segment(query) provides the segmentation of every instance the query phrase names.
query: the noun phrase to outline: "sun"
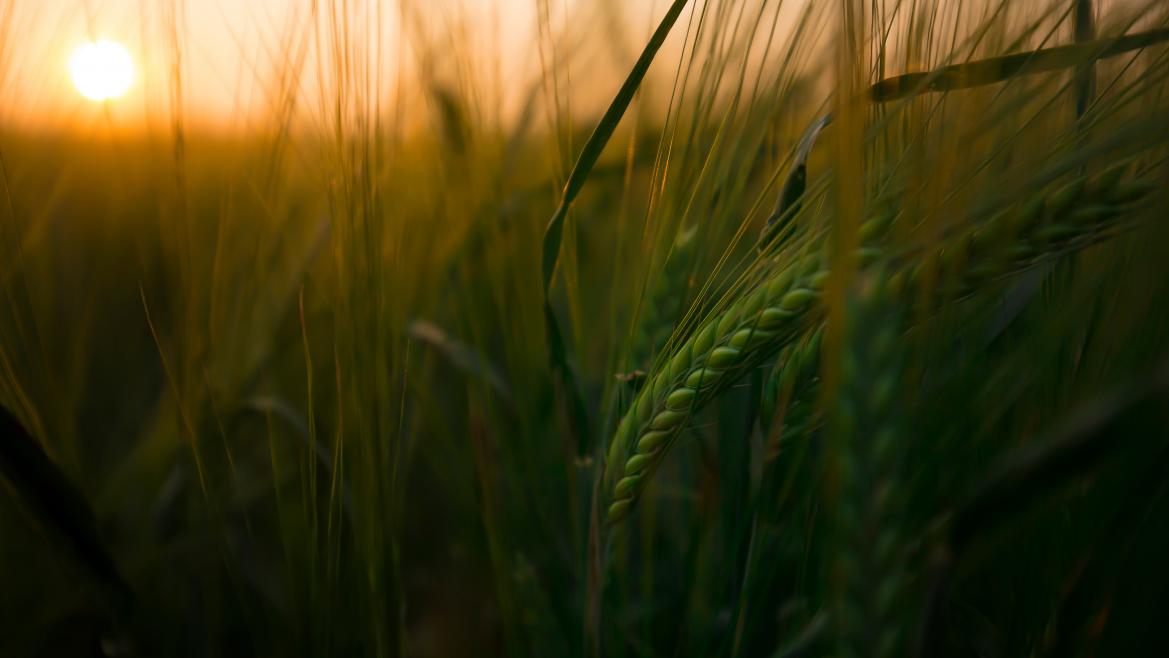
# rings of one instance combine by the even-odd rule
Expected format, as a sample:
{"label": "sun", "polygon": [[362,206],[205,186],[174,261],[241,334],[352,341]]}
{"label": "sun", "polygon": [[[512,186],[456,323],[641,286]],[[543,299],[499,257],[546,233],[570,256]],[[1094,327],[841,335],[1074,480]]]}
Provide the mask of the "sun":
{"label": "sun", "polygon": [[79,93],[86,98],[95,101],[104,101],[117,98],[125,94],[131,85],[134,75],[134,66],[129,52],[121,44],[106,40],[80,44],[74,50],[69,63],[72,80]]}

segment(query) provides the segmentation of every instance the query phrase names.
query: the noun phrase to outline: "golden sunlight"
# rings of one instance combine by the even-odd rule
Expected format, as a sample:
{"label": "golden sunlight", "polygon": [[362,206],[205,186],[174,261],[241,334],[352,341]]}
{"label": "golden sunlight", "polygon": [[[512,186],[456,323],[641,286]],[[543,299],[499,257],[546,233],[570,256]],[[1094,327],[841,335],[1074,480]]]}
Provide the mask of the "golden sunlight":
{"label": "golden sunlight", "polygon": [[134,68],[130,54],[121,44],[106,40],[80,44],[73,52],[69,63],[72,80],[79,93],[86,98],[95,101],[104,101],[120,97],[128,90],[133,80]]}

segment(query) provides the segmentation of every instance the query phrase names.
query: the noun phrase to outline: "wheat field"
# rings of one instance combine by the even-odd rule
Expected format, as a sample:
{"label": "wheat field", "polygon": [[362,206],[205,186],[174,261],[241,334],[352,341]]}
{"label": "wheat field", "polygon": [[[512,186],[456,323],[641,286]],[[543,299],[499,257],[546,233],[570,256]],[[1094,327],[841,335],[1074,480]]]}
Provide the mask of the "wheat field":
{"label": "wheat field", "polygon": [[[1169,115],[1169,6],[1158,0],[545,0],[527,2],[281,0],[264,9],[226,0],[220,25],[196,2],[128,3],[142,79],[125,101],[58,101],[31,45],[53,4],[0,0],[0,283],[0,656],[38,656],[1041,657],[1169,655]],[[196,69],[206,57],[240,76],[237,91],[208,94]],[[253,44],[231,18],[243,7],[267,32]],[[231,35],[241,54],[200,41],[207,31]],[[119,4],[85,3],[93,24]]]}

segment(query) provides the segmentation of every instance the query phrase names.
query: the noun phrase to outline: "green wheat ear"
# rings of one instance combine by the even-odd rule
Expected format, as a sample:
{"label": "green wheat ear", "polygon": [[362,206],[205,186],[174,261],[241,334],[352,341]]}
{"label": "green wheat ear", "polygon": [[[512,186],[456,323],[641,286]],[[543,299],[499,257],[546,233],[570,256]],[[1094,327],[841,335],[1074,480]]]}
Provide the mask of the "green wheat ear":
{"label": "green wheat ear", "polygon": [[[653,373],[620,423],[608,451],[605,482],[612,500],[607,509],[607,519],[614,523],[627,516],[651,475],[689,417],[722,390],[817,322],[820,315],[818,302],[826,277],[820,254],[813,253],[791,264],[743,296],[724,311],[712,315]],[[866,222],[867,233],[876,237],[889,225],[889,218],[882,215]]]}
{"label": "green wheat ear", "polygon": [[679,232],[660,274],[644,300],[641,315],[635,329],[630,357],[632,368],[649,367],[656,352],[664,346],[674,328],[675,322],[681,315],[688,285],[687,276],[697,245],[697,229],[693,227]]}
{"label": "green wheat ear", "polygon": [[[697,330],[654,370],[618,426],[607,451],[604,484],[608,500],[606,516],[611,524],[627,518],[645,487],[689,418],[719,393],[817,324],[822,316],[821,293],[830,273],[815,252],[782,268],[725,309],[708,317]],[[998,214],[979,224],[971,233],[958,237],[934,259],[943,275],[937,280],[954,282],[937,294],[966,294],[989,281],[1026,269],[1047,255],[1079,248],[1102,238],[1155,188],[1143,182],[1125,179],[1123,170],[1113,169],[1091,179],[1073,183]],[[910,295],[931,280],[924,261],[887,256],[875,246],[891,222],[885,213],[863,222],[859,233],[866,238],[857,254],[863,269],[882,262],[892,273],[887,282],[892,295]]]}
{"label": "green wheat ear", "polygon": [[[769,436],[800,435],[815,422],[815,400],[819,386],[823,327],[818,327],[802,340],[783,349],[764,383],[761,396],[760,421],[765,434]],[[781,427],[774,427],[775,422],[781,422]]]}
{"label": "green wheat ear", "polygon": [[900,394],[905,362],[903,343],[897,339],[904,324],[898,296],[892,295],[881,272],[861,278],[862,287],[846,305],[844,335],[836,388],[829,403],[828,437],[831,443],[824,455],[828,487],[826,499],[831,501],[832,574],[830,579],[835,611],[833,616],[841,655],[903,656],[906,638],[899,631],[905,627],[898,615],[907,570],[901,553],[903,542],[899,509],[905,509],[904,490],[897,476],[903,471],[904,423]]}

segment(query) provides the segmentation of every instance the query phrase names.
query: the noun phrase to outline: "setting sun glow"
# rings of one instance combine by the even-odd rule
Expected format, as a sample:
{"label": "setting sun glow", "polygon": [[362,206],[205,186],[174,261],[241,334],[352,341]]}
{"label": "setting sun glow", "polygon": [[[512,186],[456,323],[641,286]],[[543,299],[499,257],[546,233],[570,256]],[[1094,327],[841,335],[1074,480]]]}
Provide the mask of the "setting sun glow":
{"label": "setting sun glow", "polygon": [[95,101],[104,101],[120,97],[128,90],[133,80],[134,68],[130,54],[123,46],[115,42],[103,40],[79,45],[73,52],[69,64],[72,80],[79,93],[86,98]]}

